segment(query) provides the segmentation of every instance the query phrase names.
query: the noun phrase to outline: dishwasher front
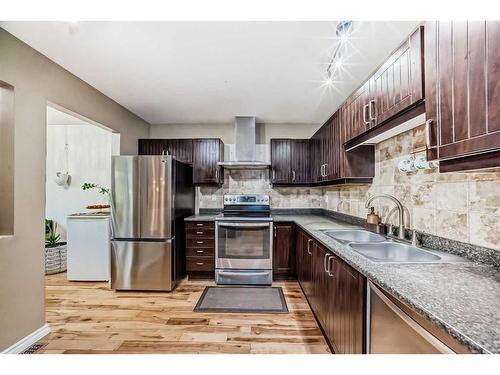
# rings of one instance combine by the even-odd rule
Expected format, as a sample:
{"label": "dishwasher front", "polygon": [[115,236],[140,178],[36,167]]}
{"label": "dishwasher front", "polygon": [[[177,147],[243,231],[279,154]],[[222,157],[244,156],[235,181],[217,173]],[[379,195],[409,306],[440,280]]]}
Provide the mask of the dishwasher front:
{"label": "dishwasher front", "polygon": [[376,354],[434,354],[445,353],[449,354],[454,353],[451,349],[419,324],[395,304],[375,285],[368,280],[367,295],[367,312],[366,316],[367,320],[366,332],[367,336],[366,344],[367,353]]}

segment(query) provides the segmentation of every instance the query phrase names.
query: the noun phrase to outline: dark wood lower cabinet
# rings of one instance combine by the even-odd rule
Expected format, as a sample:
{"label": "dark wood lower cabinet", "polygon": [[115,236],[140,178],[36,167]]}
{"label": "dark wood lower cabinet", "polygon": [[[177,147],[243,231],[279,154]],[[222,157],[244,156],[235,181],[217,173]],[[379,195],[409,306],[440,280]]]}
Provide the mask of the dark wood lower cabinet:
{"label": "dark wood lower cabinet", "polygon": [[215,236],[214,234],[215,226],[214,222],[197,221],[199,222],[186,222],[186,270],[190,279],[213,279],[215,275]]}
{"label": "dark wood lower cabinet", "polygon": [[273,226],[274,235],[273,252],[273,277],[275,280],[290,279],[296,279],[296,274],[295,268],[296,263],[295,248],[295,227],[293,223],[275,223]]}
{"label": "dark wood lower cabinet", "polygon": [[365,289],[366,281],[365,277],[310,237],[303,231],[298,228],[296,232],[297,250],[296,258],[297,262],[297,278],[310,305],[326,337],[335,353],[344,354],[360,354],[365,352],[364,337],[364,329]]}

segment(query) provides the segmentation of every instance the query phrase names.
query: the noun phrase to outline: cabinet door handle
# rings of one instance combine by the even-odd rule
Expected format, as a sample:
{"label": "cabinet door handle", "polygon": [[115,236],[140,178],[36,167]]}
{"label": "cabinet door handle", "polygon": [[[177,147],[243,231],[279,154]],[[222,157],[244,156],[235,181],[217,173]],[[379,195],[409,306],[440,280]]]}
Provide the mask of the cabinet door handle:
{"label": "cabinet door handle", "polygon": [[197,262],[196,264],[201,266],[202,265],[205,263],[201,262]]}
{"label": "cabinet door handle", "polygon": [[200,253],[204,253],[204,251],[202,250],[198,250],[195,252]]}
{"label": "cabinet door handle", "polygon": [[200,227],[205,225],[202,223],[198,223],[195,225]]}
{"label": "cabinet door handle", "polygon": [[307,251],[309,255],[313,255],[312,254],[310,251],[310,244],[312,241],[312,239],[308,239],[307,246]]}
{"label": "cabinet door handle", "polygon": [[369,117],[370,121],[375,120],[376,120],[376,115],[377,114],[373,115],[372,110],[373,106],[376,102],[376,100],[374,99],[372,100],[370,100],[369,105]]}
{"label": "cabinet door handle", "polygon": [[216,168],[215,175],[215,179],[218,180],[219,176],[219,170],[220,169]]}
{"label": "cabinet door handle", "polygon": [[295,181],[296,176],[295,178],[295,172],[296,171],[292,170],[292,181]]}
{"label": "cabinet door handle", "polygon": [[434,120],[430,119],[425,122],[425,141],[427,149],[432,147],[430,143],[430,127]]}
{"label": "cabinet door handle", "polygon": [[335,259],[334,258],[334,256],[330,256],[330,258],[328,260],[328,274],[330,277],[334,277],[336,275],[332,272],[331,271],[332,267],[331,260]]}
{"label": "cabinet door handle", "polygon": [[363,106],[363,121],[365,125],[367,125],[371,122],[367,120],[367,112],[369,105],[370,104],[367,104]]}
{"label": "cabinet door handle", "polygon": [[275,173],[276,175],[274,168],[272,171],[272,179],[274,182],[275,178]]}
{"label": "cabinet door handle", "polygon": [[273,226],[273,234],[276,239],[276,226]]}
{"label": "cabinet door handle", "polygon": [[196,234],[203,234],[203,231],[196,231]]}
{"label": "cabinet door handle", "polygon": [[197,244],[202,244],[205,242],[203,241],[196,241]]}
{"label": "cabinet door handle", "polygon": [[330,262],[327,262],[328,259],[329,261],[329,254],[327,253],[325,253],[324,260],[324,269],[325,273],[329,273],[329,265],[326,264]]}
{"label": "cabinet door handle", "polygon": [[327,167],[328,167],[328,163],[325,164],[324,173],[324,177],[327,177],[328,175],[326,171]]}

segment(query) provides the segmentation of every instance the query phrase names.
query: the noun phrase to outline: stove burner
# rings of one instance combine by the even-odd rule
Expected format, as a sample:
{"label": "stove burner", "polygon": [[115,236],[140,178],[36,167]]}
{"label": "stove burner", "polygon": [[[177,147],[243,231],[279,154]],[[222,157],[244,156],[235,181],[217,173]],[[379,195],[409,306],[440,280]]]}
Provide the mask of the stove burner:
{"label": "stove burner", "polygon": [[228,221],[231,220],[240,220],[271,221],[272,219],[270,213],[270,200],[268,195],[224,195],[224,205],[223,212],[215,219]]}

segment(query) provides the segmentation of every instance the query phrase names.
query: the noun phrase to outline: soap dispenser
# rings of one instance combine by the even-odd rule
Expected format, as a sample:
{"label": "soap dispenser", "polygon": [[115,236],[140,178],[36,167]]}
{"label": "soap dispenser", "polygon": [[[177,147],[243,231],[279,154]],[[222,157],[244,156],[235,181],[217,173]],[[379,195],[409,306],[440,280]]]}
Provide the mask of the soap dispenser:
{"label": "soap dispenser", "polygon": [[380,217],[375,213],[374,208],[375,207],[370,207],[370,211],[367,216],[366,223],[366,229],[373,232],[378,232],[379,230]]}

